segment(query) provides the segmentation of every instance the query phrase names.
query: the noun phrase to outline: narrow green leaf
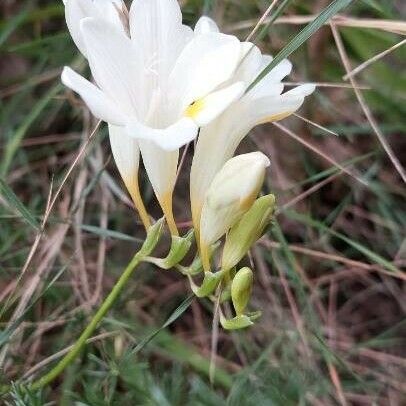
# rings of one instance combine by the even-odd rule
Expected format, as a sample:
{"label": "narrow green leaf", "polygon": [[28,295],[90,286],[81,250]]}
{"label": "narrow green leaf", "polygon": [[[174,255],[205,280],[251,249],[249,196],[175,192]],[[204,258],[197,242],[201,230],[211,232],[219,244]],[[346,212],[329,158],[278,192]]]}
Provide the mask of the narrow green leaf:
{"label": "narrow green leaf", "polygon": [[0,330],[0,348],[8,341],[11,336],[23,321],[26,316],[32,309],[35,305],[43,296],[57,281],[62,274],[63,274],[70,264],[67,264],[62,267],[47,285],[38,296],[33,299],[31,303],[27,306],[22,314],[4,330]]}
{"label": "narrow green leaf", "polygon": [[4,44],[13,32],[23,23],[27,16],[31,8],[31,3],[33,2],[29,1],[25,6],[19,13],[9,20],[7,21],[3,27],[1,27],[0,38],[0,47]]}
{"label": "narrow green leaf", "polygon": [[129,353],[129,355],[134,355],[144,348],[151,340],[163,330],[171,324],[176,320],[188,309],[195,297],[194,294],[191,294],[178,306],[162,326],[150,334],[146,337],[133,349]]}
{"label": "narrow green leaf", "polygon": [[377,254],[358,242],[354,241],[348,237],[336,231],[331,229],[322,223],[316,220],[312,219],[307,216],[291,211],[288,212],[289,217],[306,224],[319,229],[324,232],[326,232],[340,239],[358,251],[377,264],[383,267],[392,272],[401,273],[399,269],[388,260]]}
{"label": "narrow green leaf", "polygon": [[7,202],[11,208],[17,210],[21,215],[31,226],[39,231],[40,227],[35,217],[31,213],[23,204],[18,198],[12,190],[6,183],[3,179],[0,178],[0,193]]}
{"label": "narrow green leaf", "polygon": [[62,88],[62,85],[58,84],[51,88],[34,106],[30,113],[26,117],[20,126],[8,141],[6,145],[3,157],[1,162],[0,169],[0,174],[4,177],[7,173],[15,154],[19,147],[21,142],[29,128],[38,117],[48,104],[56,95]]}
{"label": "narrow green leaf", "polygon": [[131,235],[125,234],[117,231],[90,225],[83,224],[79,225],[80,229],[99,236],[121,240],[126,241],[138,242],[142,243],[144,240],[130,236]]}
{"label": "narrow green leaf", "polygon": [[327,21],[344,8],[348,6],[353,0],[336,0],[331,3],[311,22],[294,37],[275,57],[267,66],[255,79],[246,90],[247,93],[254,87],[279,63],[295,51],[321,27]]}
{"label": "narrow green leaf", "polygon": [[254,38],[252,42],[257,43],[257,41],[262,40],[268,32],[271,26],[276,19],[283,13],[286,8],[293,0],[284,0],[277,8],[274,13],[272,13],[267,24],[264,26]]}

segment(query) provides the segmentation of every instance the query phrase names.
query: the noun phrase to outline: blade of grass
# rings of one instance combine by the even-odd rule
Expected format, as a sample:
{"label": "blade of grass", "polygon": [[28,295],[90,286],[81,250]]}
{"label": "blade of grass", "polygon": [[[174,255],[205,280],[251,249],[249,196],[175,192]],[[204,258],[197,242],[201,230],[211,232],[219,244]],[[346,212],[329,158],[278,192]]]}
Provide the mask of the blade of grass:
{"label": "blade of grass", "polygon": [[322,223],[309,217],[310,216],[303,215],[293,211],[286,211],[287,215],[291,218],[305,224],[307,224],[322,231],[322,232],[330,234],[340,239],[361,253],[374,262],[380,265],[386,269],[392,272],[397,273],[402,273],[399,269],[388,260],[377,254],[358,242],[354,241],[348,237],[336,231],[331,229]]}
{"label": "blade of grass", "polygon": [[117,231],[107,229],[96,226],[88,225],[84,224],[80,224],[79,227],[83,230],[93,234],[107,238],[111,238],[120,240],[127,241],[142,243],[143,241],[142,239],[133,237],[127,234],[122,233]]}
{"label": "blade of grass", "polygon": [[51,88],[38,102],[33,108],[31,112],[25,119],[23,122],[8,141],[4,152],[0,168],[0,175],[4,177],[7,173],[15,154],[17,151],[26,133],[34,121],[40,116],[41,112],[45,109],[48,104],[56,95],[63,87],[59,84]]}
{"label": "blade of grass", "polygon": [[34,228],[38,231],[40,230],[40,226],[35,218],[31,213],[24,205],[15,194],[12,189],[8,186],[4,180],[0,178],[0,193],[7,202],[12,209],[16,209],[21,215],[23,219],[24,219]]}
{"label": "blade of grass", "polygon": [[[267,23],[259,32],[254,38],[252,42],[257,43],[257,41],[259,41],[263,39],[268,32],[271,26],[278,17],[283,13],[286,8],[292,1],[293,0],[283,0],[282,2],[275,11],[270,17],[268,22]],[[254,35],[254,30],[256,30],[256,26],[253,31],[250,35],[252,37],[253,33]],[[262,19],[258,22],[258,26],[262,23]],[[247,41],[250,40],[248,36]]]}
{"label": "blade of grass", "polygon": [[140,351],[156,336],[163,330],[171,324],[176,320],[188,309],[192,302],[195,297],[194,294],[191,294],[178,306],[162,326],[150,334],[138,343],[135,348],[130,350],[128,356],[132,356]]}
{"label": "blade of grass", "polygon": [[61,268],[48,284],[38,296],[33,300],[31,304],[29,304],[21,315],[9,326],[5,329],[0,332],[0,347],[7,343],[9,339],[24,319],[29,312],[35,305],[55,283],[59,278],[65,271],[69,267],[70,263]]}
{"label": "blade of grass", "polygon": [[20,12],[8,21],[5,24],[2,28],[0,34],[0,49],[2,46],[7,40],[10,36],[20,25],[26,18],[31,8],[31,2],[30,0]]}
{"label": "blade of grass", "polygon": [[354,0],[336,0],[331,3],[310,23],[295,36],[275,57],[247,88],[246,93],[256,86],[276,65],[295,51],[321,27],[327,21],[350,4]]}

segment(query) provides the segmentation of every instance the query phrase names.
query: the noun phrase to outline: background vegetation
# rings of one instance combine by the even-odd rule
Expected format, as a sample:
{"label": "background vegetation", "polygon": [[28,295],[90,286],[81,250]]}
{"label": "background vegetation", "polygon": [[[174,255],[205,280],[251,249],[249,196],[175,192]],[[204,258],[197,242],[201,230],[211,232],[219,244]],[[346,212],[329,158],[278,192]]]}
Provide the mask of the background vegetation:
{"label": "background vegetation", "polygon": [[[260,149],[272,160],[264,191],[276,193],[279,209],[272,228],[250,253],[256,279],[251,307],[264,310],[261,320],[251,329],[234,333],[220,332],[218,336],[215,379],[211,385],[209,378],[212,332],[212,303],[194,300],[182,315],[178,310],[175,321],[135,353],[136,344],[161,325],[190,293],[187,283],[176,273],[157,271],[153,266],[143,265],[80,358],[50,387],[30,394],[17,384],[3,403],[11,405],[308,405],[405,405],[405,280],[406,242],[405,191],[400,162],[405,158],[406,75],[404,67],[406,48],[400,44],[406,32],[404,1],[357,0],[289,57],[295,64],[291,82],[315,81],[321,86],[294,118],[257,128],[241,147],[241,151]],[[112,161],[104,124],[90,137],[96,123],[78,98],[60,84],[59,76],[62,65],[86,66],[73,45],[65,26],[62,1],[3,0],[0,4],[0,317],[0,352],[1,380],[26,382],[48,370],[77,337],[138,246],[144,235]],[[185,22],[193,24],[205,7],[224,29],[244,40],[271,3],[266,0],[182,0]],[[263,51],[276,54],[310,18],[328,4],[328,0],[292,0],[258,43]],[[176,189],[175,207],[178,223],[186,229],[191,223],[188,205],[188,169],[193,151],[190,147]],[[150,212],[157,218],[161,215],[144,173],[141,184]],[[343,75],[367,60],[368,66],[347,81]]]}

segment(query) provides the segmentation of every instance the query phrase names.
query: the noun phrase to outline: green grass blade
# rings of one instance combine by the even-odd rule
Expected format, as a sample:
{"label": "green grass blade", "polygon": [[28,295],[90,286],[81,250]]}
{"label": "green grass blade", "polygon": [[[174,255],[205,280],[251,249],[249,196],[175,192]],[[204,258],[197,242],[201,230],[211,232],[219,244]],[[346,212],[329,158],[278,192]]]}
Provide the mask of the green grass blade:
{"label": "green grass blade", "polygon": [[11,336],[23,321],[26,316],[33,308],[44,295],[58,280],[61,275],[68,269],[68,265],[66,265],[61,268],[48,284],[39,295],[35,298],[33,300],[26,308],[22,314],[13,322],[12,322],[10,326],[5,329],[0,331],[0,348],[8,341]]}
{"label": "green grass blade", "polygon": [[293,0],[283,0],[282,2],[277,8],[274,13],[272,13],[267,24],[262,28],[252,41],[254,44],[263,39],[268,32],[271,26],[276,19],[280,16]]}
{"label": "green grass blade", "polygon": [[6,145],[0,168],[0,175],[4,177],[7,173],[15,154],[19,148],[20,144],[26,133],[32,124],[40,115],[50,102],[62,88],[63,85],[57,84],[48,91],[36,104],[20,126],[11,137],[8,141]]}
{"label": "green grass blade", "polygon": [[142,243],[143,241],[142,239],[133,237],[127,234],[120,232],[95,226],[83,224],[80,224],[79,227],[83,230],[96,235],[107,238],[111,238],[120,240],[127,241]]}
{"label": "green grass blade", "polygon": [[344,8],[348,6],[353,0],[336,0],[331,3],[311,22],[294,37],[275,57],[268,65],[256,78],[247,89],[246,92],[250,91],[254,87],[279,63],[295,51],[321,27],[327,21]]}
{"label": "green grass blade", "polygon": [[403,273],[394,265],[388,260],[377,254],[368,248],[358,242],[354,241],[348,237],[336,231],[331,229],[322,223],[307,216],[297,213],[298,212],[289,211],[288,214],[289,217],[302,223],[307,224],[322,231],[332,235],[340,239],[345,242],[356,250],[364,255],[375,263],[392,272],[397,273]]}
{"label": "green grass blade", "polygon": [[0,49],[10,36],[15,30],[19,28],[19,27],[26,18],[30,10],[31,6],[31,2],[29,2],[22,10],[21,12],[20,12],[8,21],[7,21],[3,27],[1,27],[0,36]]}
{"label": "green grass blade", "polygon": [[191,294],[178,306],[162,326],[150,334],[141,341],[134,349],[130,350],[129,355],[133,355],[137,353],[141,350],[157,335],[163,330],[171,324],[177,319],[188,309],[195,297],[195,295]]}
{"label": "green grass blade", "polygon": [[12,190],[6,183],[3,179],[0,178],[0,193],[12,209],[17,210],[21,215],[31,226],[37,230],[39,230],[40,226],[35,218],[19,199]]}

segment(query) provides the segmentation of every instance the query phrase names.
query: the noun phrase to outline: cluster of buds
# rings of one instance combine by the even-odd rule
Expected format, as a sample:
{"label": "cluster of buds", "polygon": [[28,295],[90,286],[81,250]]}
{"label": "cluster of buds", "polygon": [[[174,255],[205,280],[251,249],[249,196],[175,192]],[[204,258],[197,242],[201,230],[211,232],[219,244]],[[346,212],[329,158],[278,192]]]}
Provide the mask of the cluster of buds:
{"label": "cluster of buds", "polygon": [[[231,299],[235,312],[235,317],[231,319],[226,319],[220,309],[220,322],[225,329],[233,329],[246,327],[252,324],[253,320],[259,316],[258,312],[250,314],[245,312],[251,293],[253,280],[253,272],[247,267],[237,270],[237,266],[246,255],[254,243],[260,238],[271,219],[274,210],[275,200],[273,194],[257,198],[264,181],[266,168],[270,165],[269,159],[259,151],[232,157],[216,175],[207,191],[201,213],[200,224],[197,228],[199,230],[198,243],[204,274],[203,284],[199,289],[195,290],[196,294],[203,296],[211,295],[217,288],[222,302]],[[218,266],[213,266],[213,260],[217,251],[220,251]],[[225,239],[224,244],[217,244],[224,235]]]}
{"label": "cluster of buds", "polygon": [[[262,235],[266,227],[270,222],[274,211],[275,199],[272,194],[258,197],[265,177],[266,168],[270,165],[269,159],[259,151],[232,157],[216,175],[206,195],[201,214],[200,222],[195,229],[188,232],[184,237],[172,236],[172,247],[166,258],[147,257],[146,261],[153,263],[163,269],[176,269],[184,275],[188,277],[192,291],[200,298],[207,297],[216,302],[222,303],[231,300],[235,313],[234,317],[226,318],[220,308],[220,320],[222,327],[229,330],[243,328],[252,325],[254,320],[259,317],[260,312],[246,312],[252,289],[253,273],[249,267],[238,268],[239,264],[247,254],[250,249]],[[198,248],[198,254],[190,267],[179,265],[191,247],[195,235]],[[196,279],[201,279],[198,285]]]}

